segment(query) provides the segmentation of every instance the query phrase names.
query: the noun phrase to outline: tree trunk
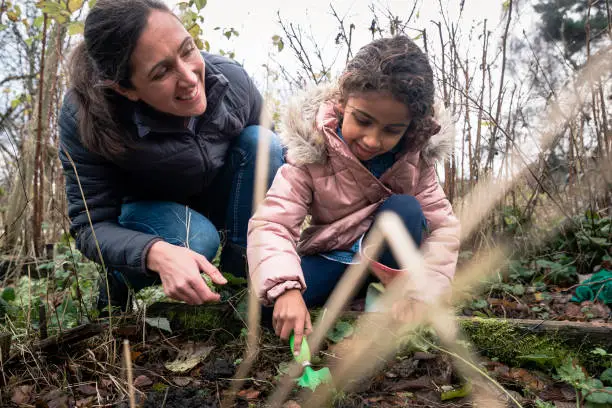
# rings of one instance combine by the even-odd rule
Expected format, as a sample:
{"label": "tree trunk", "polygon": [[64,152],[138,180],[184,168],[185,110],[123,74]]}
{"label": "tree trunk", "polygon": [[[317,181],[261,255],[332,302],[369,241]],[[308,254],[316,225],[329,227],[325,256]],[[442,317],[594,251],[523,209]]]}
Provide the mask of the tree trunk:
{"label": "tree trunk", "polygon": [[[51,36],[45,53],[45,68],[43,77],[41,82],[43,86],[39,96],[33,95],[33,101],[34,111],[27,126],[20,152],[19,171],[16,172],[9,195],[6,216],[4,248],[9,249],[21,243],[27,245],[28,237],[33,235],[32,227],[34,223],[28,222],[33,216],[31,204],[35,198],[33,195],[34,187],[36,137],[39,123],[38,118],[42,118],[40,155],[44,155],[49,150],[49,125],[50,115],[55,101],[52,90],[55,78],[57,77],[60,58],[60,51],[63,46],[63,42],[65,30],[61,29],[62,34],[58,36]],[[40,183],[40,192],[44,189],[44,180],[41,176]],[[42,166],[46,162],[43,157]]]}

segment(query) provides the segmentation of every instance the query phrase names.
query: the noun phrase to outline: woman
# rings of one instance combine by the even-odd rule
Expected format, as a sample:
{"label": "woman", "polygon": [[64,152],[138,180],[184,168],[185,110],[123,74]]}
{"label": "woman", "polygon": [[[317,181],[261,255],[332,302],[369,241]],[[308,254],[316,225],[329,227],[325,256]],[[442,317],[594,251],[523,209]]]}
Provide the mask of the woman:
{"label": "woman", "polygon": [[[65,175],[72,234],[84,255],[104,265],[107,271],[111,300],[107,299],[105,286],[101,285],[98,309],[110,304],[124,309],[128,303],[128,285],[135,290],[161,282],[166,295],[193,305],[220,299],[207,286],[199,272],[207,273],[217,285],[226,281],[211,262],[220,246],[219,228],[227,231],[227,239],[221,257],[221,270],[245,276],[245,254],[247,223],[251,214],[255,156],[260,132],[272,132],[258,126],[262,105],[261,96],[244,70],[237,64],[227,59],[198,51],[191,36],[165,5],[157,0],[99,0],[86,17],[83,43],[75,49],[70,68],[71,88],[65,97],[60,116],[60,157]],[[282,148],[273,133],[270,154],[270,183],[282,161]]]}

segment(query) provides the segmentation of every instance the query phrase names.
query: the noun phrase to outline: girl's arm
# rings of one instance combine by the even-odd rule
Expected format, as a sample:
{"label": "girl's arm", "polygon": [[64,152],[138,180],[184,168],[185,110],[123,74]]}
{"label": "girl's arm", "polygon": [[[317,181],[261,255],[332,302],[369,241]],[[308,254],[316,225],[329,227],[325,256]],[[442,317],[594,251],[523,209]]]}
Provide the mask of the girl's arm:
{"label": "girl's arm", "polygon": [[423,286],[427,289],[426,293],[416,297],[426,301],[431,301],[448,290],[452,279],[455,273],[460,243],[460,225],[444,192],[437,180],[433,164],[422,168],[415,194],[416,199],[420,202],[424,215],[428,222],[429,232],[420,249],[424,258],[428,280]]}
{"label": "girl's arm", "polygon": [[271,305],[281,295],[289,289],[298,289],[303,292],[306,286],[301,268],[301,260],[295,248],[300,235],[300,229],[307,214],[312,201],[312,179],[310,173],[304,168],[285,163],[278,171],[271,187],[268,191],[265,199],[258,207],[249,224],[247,243],[247,251],[250,277],[256,286],[259,299],[265,305]]}

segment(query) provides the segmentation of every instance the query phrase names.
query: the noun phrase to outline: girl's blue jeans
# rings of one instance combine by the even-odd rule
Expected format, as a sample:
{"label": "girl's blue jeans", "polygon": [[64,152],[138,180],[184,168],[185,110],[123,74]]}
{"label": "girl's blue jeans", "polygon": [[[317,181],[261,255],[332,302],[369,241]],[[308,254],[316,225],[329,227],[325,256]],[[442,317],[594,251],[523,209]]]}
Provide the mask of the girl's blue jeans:
{"label": "girl's blue jeans", "polygon": [[[301,264],[307,288],[304,294],[305,303],[309,308],[323,305],[332,292],[349,265],[328,259],[318,255],[302,256]],[[400,217],[409,233],[418,246],[422,243],[425,229],[427,224],[420,204],[414,196],[402,195],[392,195],[377,210],[377,214],[383,211],[392,211]],[[389,249],[385,247],[384,251],[378,261],[394,269],[399,267]],[[373,278],[368,278],[360,290],[362,291]]]}
{"label": "girl's blue jeans", "polygon": [[[248,223],[252,210],[255,174],[255,166],[259,132],[265,132],[271,135],[268,186],[271,184],[278,169],[283,163],[283,149],[277,136],[268,129],[258,126],[249,126],[242,131],[230,148],[225,165],[209,189],[215,193],[207,207],[224,215],[221,220],[213,220],[186,206],[174,202],[160,201],[140,201],[123,204],[118,222],[123,226],[130,229],[158,235],[171,244],[186,246],[212,260],[216,256],[221,241],[218,227],[225,228],[227,242],[245,248]],[[145,287],[161,283],[158,278],[142,275],[123,277],[117,272],[113,272],[115,280],[121,282],[127,279],[130,287],[137,291]]]}

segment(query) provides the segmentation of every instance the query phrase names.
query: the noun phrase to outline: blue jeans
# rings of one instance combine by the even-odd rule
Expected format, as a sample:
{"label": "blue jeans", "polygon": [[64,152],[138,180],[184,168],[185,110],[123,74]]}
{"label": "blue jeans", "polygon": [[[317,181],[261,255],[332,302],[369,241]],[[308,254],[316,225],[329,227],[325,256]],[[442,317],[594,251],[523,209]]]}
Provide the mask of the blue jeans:
{"label": "blue jeans", "polygon": [[[224,221],[228,241],[241,247],[245,247],[248,224],[252,211],[256,159],[259,131],[271,134],[268,186],[271,184],[278,169],[284,162],[282,149],[279,138],[268,129],[258,126],[249,126],[242,131],[230,148],[226,163],[211,187],[217,191],[224,188],[229,191],[217,193],[216,197],[227,197],[216,203],[216,207],[223,207]],[[212,261],[220,247],[220,235],[214,221],[186,206],[174,202],[158,201],[140,201],[123,204],[118,222],[126,228],[160,236],[166,241],[175,245],[186,246]],[[129,285],[136,291],[148,286],[161,283],[158,277],[141,275],[129,278]],[[117,271],[112,274],[122,283],[123,279]]]}
{"label": "blue jeans", "polygon": [[[324,304],[347,268],[347,264],[331,260],[318,255],[302,256],[301,264],[307,288],[304,294],[304,300],[308,307],[316,307]],[[403,221],[406,228],[417,245],[422,244],[424,231],[426,227],[426,221],[420,204],[413,196],[403,195],[395,195],[388,198],[377,210],[376,214],[385,211],[391,211],[397,214]],[[398,265],[389,249],[385,247],[383,254],[379,257],[379,262],[393,268],[398,268]],[[372,279],[368,279],[360,290],[364,289]]]}

